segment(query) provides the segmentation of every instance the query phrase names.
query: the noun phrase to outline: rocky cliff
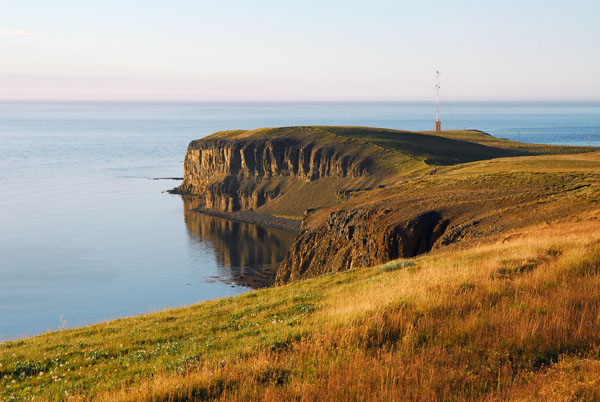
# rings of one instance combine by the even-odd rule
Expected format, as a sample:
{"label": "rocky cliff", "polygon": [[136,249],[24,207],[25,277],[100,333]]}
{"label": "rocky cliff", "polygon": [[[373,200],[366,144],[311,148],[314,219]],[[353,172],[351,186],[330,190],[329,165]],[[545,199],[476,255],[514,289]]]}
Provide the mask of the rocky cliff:
{"label": "rocky cliff", "polygon": [[445,232],[449,222],[439,211],[425,211],[401,220],[390,209],[368,208],[358,208],[351,210],[341,210],[330,213],[326,223],[313,230],[304,229],[299,235],[279,267],[276,282],[281,284],[303,278],[318,276],[327,272],[336,272],[344,270],[375,265],[402,257],[412,257],[431,250]]}
{"label": "rocky cliff", "polygon": [[[190,143],[184,162],[184,180],[178,191],[185,194],[203,195],[206,208],[223,211],[256,210],[274,200],[288,194],[288,205],[292,194],[296,205],[287,212],[292,215],[300,215],[304,209],[334,204],[348,189],[355,191],[370,186],[382,175],[373,157],[379,150],[329,134],[317,133],[309,128],[281,132],[275,129],[258,131],[249,136],[244,132],[220,133]],[[327,185],[306,186],[306,184],[326,181]]]}

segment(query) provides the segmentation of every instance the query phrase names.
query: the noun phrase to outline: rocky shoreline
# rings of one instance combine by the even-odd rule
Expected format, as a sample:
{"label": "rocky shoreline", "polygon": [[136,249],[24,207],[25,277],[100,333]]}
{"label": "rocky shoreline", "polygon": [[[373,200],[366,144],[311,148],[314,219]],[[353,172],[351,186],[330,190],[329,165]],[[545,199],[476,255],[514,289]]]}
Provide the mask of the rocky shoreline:
{"label": "rocky shoreline", "polygon": [[253,211],[238,211],[232,212],[218,211],[201,207],[196,207],[193,211],[209,215],[237,221],[260,225],[270,227],[277,228],[299,232],[301,225],[301,221],[257,213]]}

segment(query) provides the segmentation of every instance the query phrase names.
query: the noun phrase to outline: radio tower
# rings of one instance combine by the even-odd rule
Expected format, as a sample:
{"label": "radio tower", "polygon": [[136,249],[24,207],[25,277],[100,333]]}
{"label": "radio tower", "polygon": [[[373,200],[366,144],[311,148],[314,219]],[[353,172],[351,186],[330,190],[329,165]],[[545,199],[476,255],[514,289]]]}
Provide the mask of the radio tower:
{"label": "radio tower", "polygon": [[436,71],[436,83],[435,87],[436,89],[436,119],[435,123],[436,131],[441,131],[441,123],[439,119],[439,103],[440,83],[440,77],[441,73],[438,69],[438,71]]}

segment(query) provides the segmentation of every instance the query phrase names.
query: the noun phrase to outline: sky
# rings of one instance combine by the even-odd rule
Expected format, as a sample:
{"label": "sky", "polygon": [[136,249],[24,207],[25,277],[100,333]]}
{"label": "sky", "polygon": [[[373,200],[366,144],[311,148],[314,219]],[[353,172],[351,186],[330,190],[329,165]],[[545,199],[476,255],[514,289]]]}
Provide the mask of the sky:
{"label": "sky", "polygon": [[537,100],[550,99],[600,100],[600,0],[544,1],[407,1],[397,0],[343,1],[311,0],[293,1],[116,0],[0,0],[0,99],[119,100],[361,100],[369,101],[430,100],[434,96],[435,70],[441,70],[441,99]]}

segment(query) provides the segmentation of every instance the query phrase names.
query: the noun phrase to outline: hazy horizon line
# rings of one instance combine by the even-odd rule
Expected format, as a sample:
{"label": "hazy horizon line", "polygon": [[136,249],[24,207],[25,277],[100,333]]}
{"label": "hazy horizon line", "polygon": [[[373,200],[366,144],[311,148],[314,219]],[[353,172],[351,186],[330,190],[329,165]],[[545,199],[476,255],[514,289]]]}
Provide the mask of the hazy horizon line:
{"label": "hazy horizon line", "polygon": [[[349,98],[334,99],[336,98],[310,99],[269,98],[261,99],[252,98],[230,99],[205,99],[201,98],[195,99],[179,98],[153,98],[149,99],[139,98],[113,99],[109,98],[100,98],[96,99],[92,98],[0,98],[0,102],[83,102],[114,103],[118,102],[129,103],[241,103],[395,103],[412,102],[435,103],[435,98],[399,98],[395,99],[361,98]],[[439,103],[450,102],[600,102],[600,98],[442,98]]]}

